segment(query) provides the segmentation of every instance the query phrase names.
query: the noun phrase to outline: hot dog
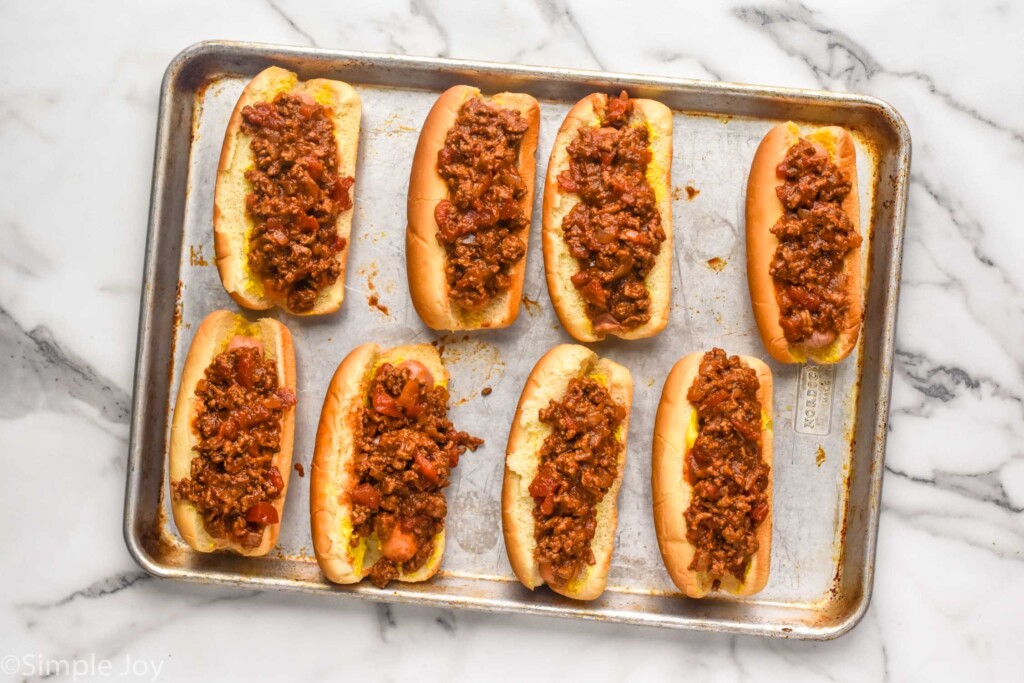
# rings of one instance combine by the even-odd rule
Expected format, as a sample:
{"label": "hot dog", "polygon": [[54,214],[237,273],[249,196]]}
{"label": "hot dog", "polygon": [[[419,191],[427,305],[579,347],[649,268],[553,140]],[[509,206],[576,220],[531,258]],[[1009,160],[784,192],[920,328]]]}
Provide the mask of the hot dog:
{"label": "hot dog", "polygon": [[548,166],[543,205],[543,251],[549,295],[563,327],[577,340],[587,342],[599,340],[610,334],[629,340],[657,335],[667,324],[670,304],[673,239],[671,205],[672,113],[667,107],[653,100],[629,99],[624,92],[617,99],[594,93],[572,106],[557,135]]}
{"label": "hot dog", "polygon": [[237,303],[249,309],[262,310],[277,305],[293,314],[309,315],[335,312],[343,302],[345,270],[352,220],[353,190],[361,111],[360,98],[348,83],[323,79],[300,82],[296,74],[272,66],[254,77],[242,93],[228,123],[217,173],[213,217],[217,265],[224,287]]}
{"label": "hot dog", "polygon": [[759,359],[745,356],[728,356],[719,348],[706,353],[694,353],[684,357],[673,368],[666,381],[657,413],[653,443],[652,488],[654,522],[660,551],[673,582],[690,597],[699,598],[716,589],[746,596],[760,591],[768,581],[772,533],[772,475],[773,453],[772,409],[772,378],[769,368]]}
{"label": "hot dog", "polygon": [[761,142],[753,159],[747,187],[746,210],[747,268],[751,302],[762,340],[771,357],[783,363],[799,363],[810,359],[820,363],[836,363],[848,356],[857,342],[863,314],[863,304],[856,153],[851,133],[834,125],[803,133],[791,122],[774,127]]}
{"label": "hot dog", "polygon": [[536,148],[539,129],[539,107],[533,96],[506,92],[485,99],[477,88],[461,85],[450,88],[439,97],[424,122],[413,161],[408,197],[407,268],[410,290],[415,309],[426,324],[433,329],[455,330],[506,327],[516,320],[521,303],[533,199]]}
{"label": "hot dog", "polygon": [[565,344],[554,347],[537,362],[524,387],[509,435],[502,494],[502,514],[505,545],[513,570],[520,582],[531,590],[546,583],[553,591],[578,600],[594,600],[604,591],[614,545],[617,522],[617,498],[626,461],[626,445],[632,394],[632,377],[625,367],[597,355],[585,347]]}
{"label": "hot dog", "polygon": [[296,374],[292,338],[287,328],[277,320],[265,319],[252,323],[225,310],[209,314],[198,327],[185,362],[172,421],[169,472],[173,515],[180,534],[189,546],[203,553],[226,548],[244,555],[264,555],[276,544],[291,470],[296,394]]}
{"label": "hot dog", "polygon": [[427,580],[437,572],[444,552],[446,504],[443,489],[448,485],[450,472],[465,449],[475,450],[483,441],[455,430],[447,417],[448,375],[435,348],[426,344],[403,346],[385,350],[372,343],[358,346],[340,364],[329,386],[320,418],[311,473],[310,508],[314,551],[324,576],[336,583],[355,583],[367,576],[380,588],[392,580],[411,582]]}

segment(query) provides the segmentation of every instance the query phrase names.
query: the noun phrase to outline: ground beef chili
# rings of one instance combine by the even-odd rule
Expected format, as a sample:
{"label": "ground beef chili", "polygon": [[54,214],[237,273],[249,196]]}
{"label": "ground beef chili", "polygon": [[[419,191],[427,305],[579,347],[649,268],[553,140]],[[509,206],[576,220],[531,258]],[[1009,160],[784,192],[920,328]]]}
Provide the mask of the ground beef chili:
{"label": "ground beef chili", "polygon": [[591,547],[597,525],[596,508],[616,480],[619,460],[623,446],[616,433],[626,414],[625,409],[614,402],[607,389],[592,378],[575,378],[570,381],[563,399],[550,401],[548,406],[539,411],[540,422],[551,426],[553,431],[544,441],[540,452],[538,472],[528,488],[534,500],[534,511],[536,544],[535,557],[546,580],[557,585],[567,584],[586,566],[596,563]]}
{"label": "ground beef chili", "polygon": [[759,382],[756,372],[735,356],[728,357],[723,350],[715,348],[703,356],[696,379],[688,391],[687,399],[695,408],[698,418],[698,436],[686,455],[688,480],[693,488],[693,496],[689,507],[684,514],[687,525],[687,540],[697,549],[688,569],[709,573],[717,581],[731,574],[742,581],[750,558],[759,548],[755,530],[767,516],[769,509],[767,495],[769,468],[763,460],[761,451],[762,407],[758,398]]}
{"label": "ground beef chili", "polygon": [[251,268],[270,290],[284,296],[291,310],[302,312],[312,309],[319,292],[337,280],[342,269],[336,255],[347,243],[337,234],[336,223],[340,214],[352,208],[350,191],[355,179],[339,175],[340,163],[331,111],[307,96],[284,92],[271,101],[246,106],[242,111],[242,131],[251,137],[250,147],[256,164],[244,174],[253,188],[246,198],[246,208],[255,224],[249,242],[248,260]]}
{"label": "ground beef chili", "polygon": [[519,235],[529,222],[520,204],[527,191],[526,182],[519,173],[518,159],[521,143],[529,124],[518,111],[489,104],[478,98],[470,98],[463,103],[442,147],[438,152],[437,169],[449,189],[449,198],[439,202],[434,211],[438,226],[437,241],[446,251],[446,276],[451,300],[464,309],[479,310],[512,285],[511,268],[525,256],[526,246]]}
{"label": "ground beef chili", "polygon": [[355,472],[358,482],[352,491],[353,547],[376,532],[384,554],[371,568],[369,576],[375,585],[382,587],[398,576],[398,563],[407,573],[420,568],[434,553],[434,536],[444,528],[447,509],[443,489],[448,486],[450,472],[466,449],[475,450],[483,441],[455,429],[447,417],[448,389],[433,384],[428,371],[418,363],[412,368],[383,363],[377,370],[370,386],[369,403],[363,410],[356,451]]}
{"label": "ground beef chili", "polygon": [[191,502],[202,516],[206,531],[213,537],[227,539],[248,548],[258,546],[262,540],[264,527],[280,521],[273,502],[280,497],[284,487],[281,471],[271,463],[281,448],[282,415],[296,402],[291,388],[279,387],[276,362],[264,357],[261,348],[243,347],[223,352],[214,357],[195,389],[196,413],[192,425],[199,438],[193,449],[198,453],[191,461],[190,477],[172,483],[172,491],[177,498]]}
{"label": "ground beef chili", "polygon": [[579,194],[580,200],[562,220],[563,235],[570,253],[579,263],[579,270],[572,277],[572,283],[586,303],[586,312],[598,331],[629,330],[644,324],[650,320],[651,297],[645,283],[666,238],[654,192],[646,176],[651,157],[649,131],[646,125],[628,125],[635,103],[623,92],[620,97],[610,99],[599,126],[582,126],[568,149],[569,167],[558,175],[558,184],[562,191]]}
{"label": "ground beef chili", "polygon": [[822,147],[802,138],[788,150],[776,173],[785,181],[775,190],[785,209],[784,214],[770,230],[779,240],[769,270],[775,284],[776,298],[780,307],[780,323],[786,340],[793,344],[811,341],[817,346],[824,346],[832,342],[843,327],[850,303],[847,291],[844,259],[849,250],[860,247],[861,239],[849,217],[842,209],[842,203],[852,190],[850,181]]}

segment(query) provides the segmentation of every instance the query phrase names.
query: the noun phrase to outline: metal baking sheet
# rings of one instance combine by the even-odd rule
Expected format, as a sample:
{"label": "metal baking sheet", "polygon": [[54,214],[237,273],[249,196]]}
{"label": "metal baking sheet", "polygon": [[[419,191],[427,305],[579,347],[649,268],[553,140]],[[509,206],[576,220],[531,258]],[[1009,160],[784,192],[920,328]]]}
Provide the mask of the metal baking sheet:
{"label": "metal baking sheet", "polygon": [[[862,96],[580,71],[211,41],[188,48],[172,60],[163,79],[141,311],[124,525],[127,547],[143,569],[162,577],[262,589],[289,589],[370,599],[786,637],[826,639],[845,633],[863,616],[871,592],[888,408],[910,142],[901,116],[883,102]],[[299,384],[294,461],[309,469],[317,420],[327,383],[338,362],[359,343],[437,342],[452,376],[454,424],[486,439],[486,446],[463,458],[449,489],[448,543],[441,573],[424,584],[334,586],[322,579],[312,553],[308,517],[308,478],[292,477],[277,550],[265,558],[197,554],[184,545],[170,520],[166,471],[170,414],[184,358],[197,323],[213,309],[237,309],[222,287],[214,264],[211,219],[216,164],[229,115],[246,81],[269,64],[292,69],[303,78],[324,77],[349,81],[362,97],[363,111],[346,300],[339,314],[313,319],[283,317],[295,336]],[[675,243],[672,311],[668,328],[654,339],[597,343],[593,348],[630,368],[636,385],[615,552],[605,595],[590,604],[571,601],[542,588],[532,593],[515,582],[501,540],[499,494],[506,437],[520,390],[535,361],[551,346],[571,340],[557,322],[545,289],[539,235],[542,186],[552,139],[570,104],[594,91],[615,93],[624,88],[634,96],[656,98],[674,110],[673,204]],[[839,367],[785,366],[769,361],[775,376],[775,511],[771,578],[764,592],[747,600],[718,596],[698,601],[681,597],[665,571],[657,549],[650,503],[650,455],[653,421],[664,378],[675,361],[688,352],[722,346],[729,352],[765,357],[751,315],[745,279],[743,206],[747,169],[757,144],[769,127],[786,118],[811,124],[840,124],[854,131],[857,143],[868,296],[861,344]],[[523,311],[508,330],[443,335],[424,327],[410,304],[404,266],[405,200],[410,165],[420,126],[439,91],[458,83],[471,83],[490,93],[505,90],[528,92],[540,99],[542,112],[536,194]]]}

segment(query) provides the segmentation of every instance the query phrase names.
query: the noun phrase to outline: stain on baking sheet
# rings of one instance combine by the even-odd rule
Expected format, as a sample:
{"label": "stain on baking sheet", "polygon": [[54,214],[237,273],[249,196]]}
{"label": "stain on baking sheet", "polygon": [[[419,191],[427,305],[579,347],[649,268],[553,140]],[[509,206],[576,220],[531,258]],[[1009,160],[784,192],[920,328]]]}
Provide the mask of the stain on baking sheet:
{"label": "stain on baking sheet", "polygon": [[700,194],[700,190],[688,184],[685,188],[687,199],[692,201],[694,199]]}
{"label": "stain on baking sheet", "polygon": [[[459,491],[457,496],[449,496],[449,504],[454,508],[448,517],[447,524],[456,542],[466,551],[478,555],[489,551],[497,545],[500,522],[498,513],[499,507],[490,499],[478,491]],[[475,457],[468,453],[466,457]]]}
{"label": "stain on baking sheet", "polygon": [[725,259],[718,257],[713,257],[707,261],[707,264],[710,269],[716,272],[721,272],[727,264],[727,262]]}
{"label": "stain on baking sheet", "polygon": [[[366,277],[367,286],[366,297],[368,305],[385,316],[389,316],[390,312],[389,308],[381,302],[377,288],[376,282],[376,278],[378,274],[378,268],[375,261],[359,269],[358,274]],[[385,290],[389,289],[390,282],[385,285]]]}
{"label": "stain on baking sheet", "polygon": [[203,250],[203,245],[199,245],[198,248],[190,245],[189,248],[189,262],[191,266],[205,267],[209,265],[209,263],[206,259]]}
{"label": "stain on baking sheet", "polygon": [[305,476],[305,471],[304,467],[301,462],[294,463],[294,468],[300,478]]}
{"label": "stain on baking sheet", "polygon": [[388,137],[403,134],[418,133],[418,128],[410,123],[402,120],[399,114],[394,113],[370,131],[375,134],[382,134]]}
{"label": "stain on baking sheet", "polygon": [[826,461],[826,454],[822,445],[819,444],[817,448],[815,461],[817,466],[820,468]]}
{"label": "stain on baking sheet", "polygon": [[367,296],[367,301],[369,305],[382,313],[386,316],[391,315],[388,307],[380,303],[378,295],[376,293],[372,293]]}
{"label": "stain on baking sheet", "polygon": [[540,311],[541,307],[539,300],[531,299],[524,293],[522,296],[522,302],[527,312],[531,316]]}
{"label": "stain on baking sheet", "polygon": [[387,238],[387,234],[383,231],[361,231],[357,238],[361,242],[368,242],[375,244],[382,240]]}
{"label": "stain on baking sheet", "polygon": [[430,343],[437,348],[452,376],[450,391],[453,406],[462,405],[473,399],[482,396],[485,388],[490,389],[503,377],[506,365],[498,348],[494,345],[474,338],[467,334],[460,335],[445,333]]}

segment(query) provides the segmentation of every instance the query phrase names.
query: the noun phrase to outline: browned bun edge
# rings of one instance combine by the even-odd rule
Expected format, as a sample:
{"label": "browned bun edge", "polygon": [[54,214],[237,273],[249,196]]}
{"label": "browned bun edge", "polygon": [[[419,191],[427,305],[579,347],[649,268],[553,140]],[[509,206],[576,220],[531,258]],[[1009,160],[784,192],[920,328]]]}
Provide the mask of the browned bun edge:
{"label": "browned bun edge", "polygon": [[[424,364],[432,373],[437,384],[447,384],[448,375],[435,348],[428,344],[405,345],[385,350],[371,342],[355,348],[339,365],[329,385],[319,420],[310,475],[310,507],[311,529],[314,552],[321,570],[330,581],[343,584],[356,583],[366,576],[380,555],[379,544],[375,535],[354,549],[350,544],[352,533],[350,490],[359,482],[354,473],[356,442],[360,427],[361,411],[366,404],[371,380],[377,367],[386,362],[396,364],[406,360],[416,360]],[[443,529],[435,539],[435,553],[422,567],[414,572],[400,570],[399,581],[411,582],[424,581],[437,573],[446,543]]]}
{"label": "browned bun edge", "polygon": [[336,254],[340,267],[338,281],[320,291],[311,311],[292,311],[283,298],[277,298],[264,287],[262,280],[251,271],[248,262],[248,242],[254,224],[246,209],[245,198],[251,186],[244,174],[254,163],[249,145],[252,138],[242,132],[242,110],[249,105],[273,100],[279,93],[289,91],[306,94],[322,105],[331,109],[339,158],[339,175],[355,177],[361,113],[361,101],[355,90],[348,83],[325,79],[299,80],[296,74],[281,68],[272,66],[259,73],[246,85],[229,119],[217,171],[213,216],[216,263],[224,288],[241,307],[262,311],[276,305],[295,315],[312,315],[330,313],[339,309],[344,297],[344,282],[354,209],[343,211],[337,221],[337,235],[345,240],[345,247]]}
{"label": "browned bun edge", "polygon": [[540,447],[552,429],[538,420],[538,411],[551,401],[563,398],[570,379],[586,375],[592,376],[606,386],[615,401],[627,409],[621,428],[620,439],[623,444],[616,480],[597,508],[597,527],[591,547],[597,562],[584,570],[582,575],[564,587],[550,587],[562,595],[579,600],[591,600],[600,596],[605,588],[612,555],[617,524],[617,498],[625,466],[627,440],[633,385],[628,369],[607,359],[602,359],[583,346],[564,344],[550,349],[535,365],[524,386],[510,432],[507,448],[502,493],[502,517],[505,546],[513,571],[522,584],[531,590],[544,583],[534,556],[536,542],[533,515],[534,502],[528,489],[538,469]]}
{"label": "browned bun edge", "polygon": [[[704,352],[696,352],[686,356],[676,363],[666,380],[656,416],[652,453],[652,499],[656,534],[663,561],[675,585],[691,598],[701,598],[711,591],[712,580],[709,576],[689,569],[695,550],[686,537],[687,527],[684,515],[692,496],[692,486],[687,482],[686,436],[694,409],[685,396],[697,375]],[[760,383],[758,394],[762,407],[762,457],[769,468],[767,496],[769,509],[768,515],[757,529],[758,549],[742,582],[730,576],[721,580],[721,589],[739,596],[753,595],[763,589],[769,577],[772,536],[773,504],[773,382],[770,370],[761,360],[747,356],[739,357],[756,372]]]}
{"label": "browned bun edge", "polygon": [[[467,311],[451,302],[445,271],[446,251],[437,241],[438,226],[434,214],[437,204],[448,197],[447,185],[437,171],[437,155],[442,147],[464,101],[481,95],[479,89],[459,84],[444,92],[436,101],[423,124],[412,164],[407,207],[406,259],[410,293],[416,311],[429,328],[441,330],[461,330],[505,327],[514,322],[519,312],[525,275],[526,256],[511,271],[512,287],[495,298],[481,311]],[[539,132],[539,105],[532,96],[516,93],[499,93],[488,99],[493,104],[518,111],[528,121],[528,129],[521,142],[519,153],[519,170],[528,188],[521,204],[527,223],[518,235],[528,247],[533,198],[537,140]]]}
{"label": "browned bun edge", "polygon": [[[169,482],[176,482],[190,476],[191,460],[198,455],[193,449],[198,438],[192,423],[196,408],[195,389],[213,358],[225,349],[231,338],[237,335],[249,336],[260,339],[265,356],[277,362],[278,386],[291,388],[297,395],[295,358],[291,334],[285,325],[276,320],[266,318],[250,323],[240,316],[223,309],[209,314],[201,323],[195,333],[184,364],[172,421],[170,450],[168,462]],[[176,526],[184,541],[194,550],[205,553],[225,549],[247,556],[266,555],[276,544],[280,529],[280,523],[265,527],[262,543],[255,548],[246,548],[230,540],[212,537],[206,532],[201,515],[191,503],[177,499],[171,494],[172,511]],[[284,485],[281,494],[273,503],[281,520],[289,485],[294,439],[295,407],[284,411],[282,419],[281,447],[272,462],[280,472]]]}
{"label": "browned bun edge", "polygon": [[772,128],[762,140],[754,156],[748,180],[746,200],[746,233],[748,282],[753,311],[764,346],[773,358],[784,363],[801,363],[809,359],[821,363],[836,363],[847,357],[856,345],[863,316],[863,292],[860,248],[850,250],[844,260],[850,306],[843,327],[834,343],[822,349],[814,349],[801,345],[791,346],[786,340],[779,322],[780,312],[769,267],[779,241],[770,231],[785,210],[776,193],[776,188],[783,183],[776,173],[776,168],[783,160],[790,147],[802,136],[826,147],[835,162],[849,177],[853,187],[842,204],[857,233],[861,235],[855,145],[849,132],[837,126],[819,128],[802,135],[795,123],[789,122]]}
{"label": "browned bun edge", "polygon": [[[594,330],[592,322],[586,313],[584,301],[569,279],[579,270],[578,263],[571,255],[563,237],[562,221],[579,200],[578,194],[561,192],[556,178],[569,164],[568,149],[581,127],[597,125],[608,101],[607,94],[594,93],[577,102],[568,112],[556,136],[549,161],[544,192],[542,241],[547,285],[550,298],[561,323],[568,333],[578,341],[589,342],[603,340],[607,333]],[[657,335],[666,325],[669,317],[671,290],[671,265],[673,253],[673,232],[671,206],[672,113],[666,106],[654,100],[635,99],[633,118],[637,121],[646,123],[650,129],[652,158],[648,171],[648,179],[654,191],[666,239],[645,282],[651,293],[651,320],[631,330],[609,333],[624,339],[637,339]]]}

